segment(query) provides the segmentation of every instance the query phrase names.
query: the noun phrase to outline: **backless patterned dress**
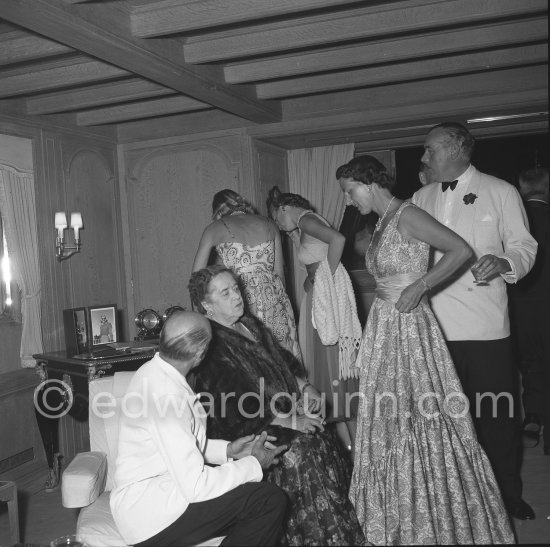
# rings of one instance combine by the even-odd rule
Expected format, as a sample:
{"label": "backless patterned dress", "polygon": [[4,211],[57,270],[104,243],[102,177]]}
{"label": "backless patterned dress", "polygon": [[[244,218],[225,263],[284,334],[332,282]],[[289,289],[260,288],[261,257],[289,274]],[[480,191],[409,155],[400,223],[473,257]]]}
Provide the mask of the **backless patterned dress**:
{"label": "backless patterned dress", "polygon": [[[271,331],[280,344],[290,351],[301,361],[302,359],[294,316],[291,304],[281,279],[274,271],[275,255],[275,240],[269,240],[250,247],[234,240],[230,242],[218,244],[216,250],[226,268],[231,269],[238,277],[248,311],[260,319]],[[235,238],[222,218],[221,220],[233,239]]]}
{"label": "backless patterned dress", "polygon": [[377,280],[377,291],[364,332],[357,363],[360,367],[360,402],[356,440],[356,452],[350,494],[367,540],[376,545],[429,544],[477,544],[514,543],[514,537],[489,460],[477,440],[466,399],[439,326],[425,297],[411,313],[401,313],[394,307],[401,291],[428,270],[429,247],[426,243],[406,241],[397,229],[401,212],[411,203],[403,203],[387,225],[376,246],[367,250],[366,267]]}

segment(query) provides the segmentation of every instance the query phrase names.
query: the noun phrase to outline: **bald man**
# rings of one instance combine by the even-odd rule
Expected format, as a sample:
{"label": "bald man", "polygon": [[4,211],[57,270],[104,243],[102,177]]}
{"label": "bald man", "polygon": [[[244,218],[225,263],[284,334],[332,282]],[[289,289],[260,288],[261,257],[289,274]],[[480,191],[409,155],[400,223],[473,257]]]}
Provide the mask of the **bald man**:
{"label": "bald man", "polygon": [[206,318],[194,312],[175,312],[166,322],[160,335],[159,352],[139,369],[131,380],[123,403],[115,475],[115,487],[111,493],[110,502],[113,517],[122,536],[128,545],[143,546],[195,545],[213,537],[226,536],[221,545],[275,545],[280,534],[283,516],[286,509],[286,497],[278,487],[261,481],[264,469],[277,462],[277,457],[286,447],[276,448],[268,442],[266,434],[238,439],[232,442],[206,439],[206,415],[196,395],[187,382],[186,375],[201,362],[211,339],[210,324]]}

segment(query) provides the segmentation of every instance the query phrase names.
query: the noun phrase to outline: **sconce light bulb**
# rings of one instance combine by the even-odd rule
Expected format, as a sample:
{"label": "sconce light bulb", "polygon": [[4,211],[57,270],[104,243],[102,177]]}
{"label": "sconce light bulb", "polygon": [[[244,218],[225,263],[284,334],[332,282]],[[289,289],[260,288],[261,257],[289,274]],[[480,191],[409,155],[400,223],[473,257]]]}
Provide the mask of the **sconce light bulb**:
{"label": "sconce light bulb", "polygon": [[62,230],[66,228],[67,226],[67,220],[66,216],[64,212],[56,212],[55,215],[55,227],[59,230],[57,231]]}
{"label": "sconce light bulb", "polygon": [[75,212],[71,214],[71,227],[75,229],[84,227],[83,226],[82,217],[80,212]]}

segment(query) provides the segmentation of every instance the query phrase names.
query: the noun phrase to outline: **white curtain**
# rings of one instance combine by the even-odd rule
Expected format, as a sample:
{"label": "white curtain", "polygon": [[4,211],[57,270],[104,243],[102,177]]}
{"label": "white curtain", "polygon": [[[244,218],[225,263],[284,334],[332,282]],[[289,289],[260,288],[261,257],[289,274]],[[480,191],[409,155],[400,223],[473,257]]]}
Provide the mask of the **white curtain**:
{"label": "white curtain", "polygon": [[[336,169],[353,158],[354,150],[354,143],[331,146],[294,150],[290,151],[288,156],[289,184],[290,192],[298,194],[309,200],[315,210],[327,220],[335,229],[339,228],[345,209],[345,198],[335,177]],[[303,282],[305,278],[305,268],[299,266],[295,252],[293,256],[295,274],[294,279],[294,292],[297,304],[301,303],[304,292],[303,287]]]}
{"label": "white curtain", "polygon": [[20,355],[22,367],[35,367],[35,361],[31,355],[43,352],[43,344],[41,332],[41,300],[40,296],[41,286],[38,255],[37,229],[34,186],[34,178],[32,173],[18,171],[10,166],[0,165],[0,211],[5,222],[5,230],[10,262],[13,268],[13,276],[22,292],[21,310],[23,323]]}

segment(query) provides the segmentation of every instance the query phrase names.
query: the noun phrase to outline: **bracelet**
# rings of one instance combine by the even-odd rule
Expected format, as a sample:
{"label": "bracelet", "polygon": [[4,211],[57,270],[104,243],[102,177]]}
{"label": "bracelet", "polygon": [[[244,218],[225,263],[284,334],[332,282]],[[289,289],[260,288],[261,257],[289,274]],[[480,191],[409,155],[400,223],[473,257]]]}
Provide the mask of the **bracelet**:
{"label": "bracelet", "polygon": [[425,277],[420,277],[420,280],[424,285],[427,291],[430,291],[431,289],[431,288],[428,284],[424,278]]}
{"label": "bracelet", "polygon": [[306,381],[303,385],[300,391],[301,395],[303,395],[305,390],[307,387],[313,385],[308,381]]}

